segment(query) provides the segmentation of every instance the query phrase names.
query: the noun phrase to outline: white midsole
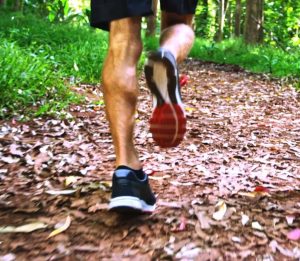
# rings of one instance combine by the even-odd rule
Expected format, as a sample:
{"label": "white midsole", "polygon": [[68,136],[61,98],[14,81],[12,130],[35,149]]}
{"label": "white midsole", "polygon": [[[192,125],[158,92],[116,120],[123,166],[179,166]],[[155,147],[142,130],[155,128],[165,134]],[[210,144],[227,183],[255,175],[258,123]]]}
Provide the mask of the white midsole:
{"label": "white midsole", "polygon": [[153,212],[155,209],[156,205],[148,205],[145,201],[140,199],[136,197],[128,196],[119,196],[121,197],[117,197],[110,200],[109,207],[107,208],[111,209],[121,207],[126,207],[136,209],[145,212]]}

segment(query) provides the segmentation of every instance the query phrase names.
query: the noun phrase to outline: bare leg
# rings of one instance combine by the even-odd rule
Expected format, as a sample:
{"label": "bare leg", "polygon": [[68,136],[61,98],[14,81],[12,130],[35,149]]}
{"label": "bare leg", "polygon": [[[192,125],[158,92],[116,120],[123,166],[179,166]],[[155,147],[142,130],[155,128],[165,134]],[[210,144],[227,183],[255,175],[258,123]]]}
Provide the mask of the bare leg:
{"label": "bare leg", "polygon": [[175,57],[178,62],[182,62],[186,57],[191,49],[195,38],[194,33],[191,27],[193,18],[193,15],[179,15],[172,13],[162,12],[162,22],[161,29],[162,31],[160,39],[160,46],[170,51]]}
{"label": "bare leg", "polygon": [[136,66],[142,50],[142,45],[140,33],[141,25],[141,17],[135,17],[133,18],[128,18],[112,21],[110,25],[110,38],[108,54],[104,66],[102,75],[104,90],[104,96],[106,107],[106,112],[110,125],[116,156],[116,166],[125,165],[134,169],[141,169],[141,164],[138,159],[138,155],[134,147],[133,136],[135,121],[134,114],[135,116],[138,92],[136,74]]}

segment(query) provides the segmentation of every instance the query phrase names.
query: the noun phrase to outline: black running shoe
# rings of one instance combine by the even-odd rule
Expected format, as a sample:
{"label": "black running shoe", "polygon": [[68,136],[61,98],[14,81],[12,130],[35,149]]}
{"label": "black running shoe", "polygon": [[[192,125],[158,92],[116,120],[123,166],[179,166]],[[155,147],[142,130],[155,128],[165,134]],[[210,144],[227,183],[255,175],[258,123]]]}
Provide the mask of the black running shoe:
{"label": "black running shoe", "polygon": [[121,166],[116,169],[113,175],[112,186],[112,194],[111,199],[109,205],[109,210],[112,210],[120,212],[154,212],[155,208],[156,199],[151,190],[148,180],[148,176],[141,170],[136,171],[125,166]]}

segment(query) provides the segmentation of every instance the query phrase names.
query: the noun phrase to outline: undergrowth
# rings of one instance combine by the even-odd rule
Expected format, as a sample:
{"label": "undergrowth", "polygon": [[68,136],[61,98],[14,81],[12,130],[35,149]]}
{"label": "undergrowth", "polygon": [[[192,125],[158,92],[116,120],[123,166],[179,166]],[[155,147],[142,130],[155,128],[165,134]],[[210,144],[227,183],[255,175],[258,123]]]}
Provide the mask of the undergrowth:
{"label": "undergrowth", "polygon": [[42,53],[48,56],[56,66],[57,70],[62,77],[68,77],[73,76],[78,81],[82,82],[97,83],[99,79],[100,72],[107,48],[107,34],[99,31],[91,29],[88,25],[84,26],[77,26],[73,24],[59,24],[51,23],[47,20],[30,15],[24,16],[19,14],[11,15],[1,15],[0,24],[0,31],[3,37],[9,41],[14,42],[19,46],[33,53],[38,54]]}
{"label": "undergrowth", "polygon": [[[80,101],[79,97],[69,90],[69,85],[83,83],[95,84],[99,82],[100,73],[108,46],[108,33],[93,29],[88,26],[76,26],[76,24],[51,23],[45,19],[17,14],[0,13],[1,17],[0,22],[0,118],[11,116],[15,114],[32,114],[36,115],[55,114],[72,103]],[[197,39],[189,56],[202,60],[225,64],[233,64],[238,65],[252,72],[267,73],[280,77],[300,77],[300,50],[290,50],[284,51],[266,46],[247,46],[240,40],[227,40],[221,43],[214,43]],[[146,56],[145,52],[158,48],[158,37],[150,38],[144,37],[144,51],[138,67],[141,71]]]}
{"label": "undergrowth", "polygon": [[92,84],[99,82],[100,72],[107,47],[107,34],[98,32],[88,27],[80,27],[70,24],[55,24],[34,16],[24,16],[19,14],[7,15],[1,13],[0,28],[0,118],[10,117],[16,114],[22,116],[34,115],[55,114],[65,108],[70,104],[79,101],[80,97],[69,90],[70,85],[84,82]]}
{"label": "undergrowth", "polygon": [[[225,40],[220,43],[216,43],[205,40],[196,39],[196,40],[189,56],[203,61],[207,61],[222,64],[228,64],[237,65],[252,72],[259,73],[267,73],[277,77],[293,77],[300,78],[300,50],[295,48],[296,49],[283,50],[263,45],[251,46],[244,44],[241,39],[237,39]],[[154,37],[147,39],[146,48],[152,50],[156,49],[158,46],[158,39]]]}
{"label": "undergrowth", "polygon": [[28,117],[33,114],[37,116],[45,114],[53,114],[67,107],[70,103],[79,101],[79,98],[69,90],[57,71],[56,71],[54,62],[44,53],[36,54],[20,47],[15,42],[10,42],[4,39],[0,43],[0,94],[0,118],[17,114]]}
{"label": "undergrowth", "polygon": [[289,76],[296,77],[300,77],[300,50],[297,48],[284,50],[264,45],[256,45],[252,46],[244,44],[241,39],[236,39],[226,40],[220,43],[213,43],[203,40],[197,39],[190,55],[192,57],[198,58],[205,61],[209,61],[218,63],[238,65],[252,72],[259,73],[268,73],[277,77],[285,77]]}

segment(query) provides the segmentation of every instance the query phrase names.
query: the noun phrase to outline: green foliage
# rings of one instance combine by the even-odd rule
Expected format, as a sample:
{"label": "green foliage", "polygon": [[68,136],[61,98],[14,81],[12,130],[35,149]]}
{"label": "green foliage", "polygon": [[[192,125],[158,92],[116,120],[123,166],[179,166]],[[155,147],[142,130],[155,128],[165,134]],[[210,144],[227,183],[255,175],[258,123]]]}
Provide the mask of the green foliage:
{"label": "green foliage", "polygon": [[76,21],[77,23],[81,23],[81,22],[86,25],[89,20],[89,9],[84,8],[82,11],[77,12],[70,6],[71,2],[68,0],[55,0],[46,3],[46,7],[48,11],[48,18],[50,22],[65,22]]}
{"label": "green foliage", "polygon": [[300,39],[299,41],[300,33],[299,31],[300,27],[300,2],[295,0],[277,1],[271,1],[267,0],[265,4],[265,22],[264,26],[265,30],[265,41],[274,46],[279,45],[284,49],[287,46],[300,46]]}
{"label": "green foliage", "polygon": [[146,51],[153,50],[157,49],[159,46],[159,41],[158,37],[148,37],[143,39],[144,43],[144,48]]}
{"label": "green foliage", "polygon": [[48,5],[47,3],[47,9],[49,10],[49,14],[48,17],[50,22],[55,21],[64,21],[69,14],[70,12],[69,1],[67,0],[53,0],[55,1],[51,1]]}
{"label": "green foliage", "polygon": [[107,34],[102,32],[91,29],[88,26],[82,27],[70,24],[56,24],[50,23],[45,19],[40,19],[33,16],[24,16],[20,15],[10,16],[6,15],[0,21],[0,30],[5,38],[17,43],[20,47],[25,48],[36,54],[43,53],[52,59],[52,62],[63,77],[75,77],[76,82],[82,82],[97,83],[99,80],[100,72],[108,44],[107,43]]}
{"label": "green foliage", "polygon": [[208,39],[213,39],[214,36],[217,30],[216,17],[216,12],[217,8],[216,1],[212,0],[200,0],[196,9],[195,20],[195,32],[197,36],[198,37]]}
{"label": "green foliage", "polygon": [[46,19],[42,19],[31,16],[25,16],[18,14],[12,16],[2,15],[0,22],[1,39],[0,74],[0,86],[1,90],[0,101],[0,117],[3,117],[15,111],[29,107],[28,109],[35,109],[37,114],[48,114],[60,110],[76,100],[67,87],[67,82],[77,83],[86,82],[93,84],[99,82],[100,72],[106,51],[107,47],[107,34],[94,31],[88,27],[82,28],[68,24],[62,24],[58,25],[50,23]]}
{"label": "green foliage", "polygon": [[[86,83],[94,84],[99,82],[101,68],[108,48],[107,33],[92,29],[88,26],[80,26],[76,24],[56,23],[50,23],[47,18],[40,18],[30,15],[25,16],[19,13],[0,13],[1,17],[0,24],[0,117],[11,115],[21,110],[25,112],[32,111],[39,115],[56,113],[69,104],[78,101],[78,97],[68,90],[69,82],[73,84]],[[204,40],[197,40],[190,56],[203,60],[222,63],[239,65],[253,72],[263,72],[270,73],[276,76],[285,76],[300,77],[300,51],[295,48],[289,48],[284,51],[275,47],[261,46],[245,46],[241,40],[228,40],[217,44]],[[148,50],[152,50],[158,48],[158,41],[156,37],[144,38],[144,52],[139,64],[140,71],[142,71],[143,64]]]}
{"label": "green foliage", "polygon": [[[264,31],[264,39],[267,44],[274,46],[278,46],[283,49],[287,47],[300,46],[300,1],[294,0],[277,1],[275,0],[265,0],[264,9],[264,21],[263,25]],[[218,1],[214,0],[199,0],[196,11],[194,28],[197,36],[208,40],[212,40],[218,26],[217,18],[218,8]],[[235,16],[236,0],[227,0],[228,8],[226,11],[225,25],[224,30],[224,39],[230,38],[233,34],[234,30]],[[241,16],[241,26],[242,34],[245,24],[246,0],[241,0],[242,7]]]}
{"label": "green foliage", "polygon": [[[252,72],[259,73],[268,73],[278,77],[288,77],[288,76],[300,78],[300,50],[291,48],[287,51],[265,45],[249,46],[243,43],[242,39],[236,39],[226,40],[220,43],[216,43],[205,40],[197,39],[191,51],[190,56],[204,61],[208,61],[223,64],[229,64],[238,65]],[[144,46],[146,50],[155,50],[159,45],[159,41],[155,36],[150,38],[146,39]]]}
{"label": "green foliage", "polygon": [[44,54],[36,54],[21,48],[15,43],[4,39],[0,43],[0,65],[1,69],[0,74],[0,118],[4,117],[8,115],[13,115],[16,110],[22,110],[23,114],[35,112],[36,115],[46,114],[52,114],[66,107],[69,103],[78,101],[78,98],[70,92],[59,75],[55,70],[55,65],[52,60]]}
{"label": "green foliage", "polygon": [[275,76],[282,77],[290,76],[295,77],[300,77],[300,50],[294,49],[287,52],[273,47],[265,46],[246,46],[241,39],[239,40],[227,40],[220,43],[214,43],[203,40],[197,40],[191,52],[190,56],[206,61],[210,61],[225,64],[231,64],[238,65],[252,72],[269,73]]}

